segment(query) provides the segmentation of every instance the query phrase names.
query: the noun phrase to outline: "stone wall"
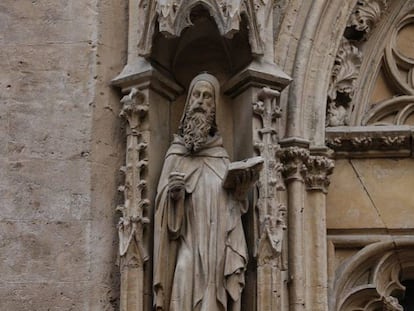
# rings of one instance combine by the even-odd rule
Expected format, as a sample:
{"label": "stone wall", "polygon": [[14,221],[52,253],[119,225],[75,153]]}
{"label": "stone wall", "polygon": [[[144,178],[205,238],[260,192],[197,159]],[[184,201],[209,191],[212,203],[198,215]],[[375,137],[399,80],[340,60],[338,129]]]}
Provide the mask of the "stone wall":
{"label": "stone wall", "polygon": [[119,96],[109,87],[108,82],[123,66],[126,40],[125,1],[87,1],[5,0],[0,3],[0,61],[2,69],[0,73],[0,257],[0,310],[116,310],[117,286],[115,213],[114,208],[117,199],[116,186],[119,178],[118,169],[122,160],[122,138],[117,113]]}
{"label": "stone wall", "polygon": [[[117,85],[127,91],[134,83],[125,78],[138,67],[138,33],[143,31],[143,19],[127,17],[138,10],[138,0],[1,0],[0,8],[0,310],[119,310],[118,223],[119,217],[114,208],[125,199],[116,190],[125,180],[118,169],[125,163],[126,123],[119,118],[121,92],[109,84],[118,75]],[[284,284],[270,310],[328,310],[327,301],[345,296],[342,284],[360,285],[359,271],[377,269],[371,259],[400,252],[408,263],[404,278],[414,279],[413,247],[412,186],[414,182],[412,126],[414,122],[412,103],[413,89],[412,14],[414,6],[412,1],[277,0],[275,6],[271,60],[294,80],[281,93],[279,104],[282,108],[279,135],[288,151],[307,149],[315,162],[307,161],[310,177],[307,186],[297,173],[294,186],[289,183],[282,199],[287,202],[290,220],[282,252],[280,277]],[[150,112],[154,129],[165,116],[161,111],[170,111],[171,124],[167,122],[152,132],[154,140],[163,142],[151,147],[153,158],[159,159],[179,121],[184,99],[183,95],[174,104],[171,98],[185,91],[168,79],[154,75],[150,83],[139,84],[154,104],[151,109],[162,107],[159,113]],[[226,146],[235,159],[247,138],[232,143],[239,127],[246,127],[230,118],[231,108],[219,108],[218,123],[222,127]],[[336,166],[325,202],[326,178],[332,171],[319,156],[328,154],[325,143],[336,151]],[[151,309],[151,264],[147,264],[144,295],[147,309]],[[183,53],[173,79],[182,76],[194,46],[189,44],[189,54]],[[161,54],[173,54],[174,50],[159,37]],[[392,56],[399,48],[406,64],[400,68]],[[244,96],[247,108],[257,99],[255,91]],[[153,166],[149,184],[157,184],[159,169]],[[359,19],[352,17],[371,9],[375,12]],[[299,170],[303,160],[298,156],[291,159]],[[326,114],[331,116],[331,127],[325,130]],[[255,304],[257,297],[246,290],[248,299]],[[272,300],[274,296],[265,293],[259,300]],[[394,293],[378,292],[384,300]],[[165,58],[165,68],[172,60]],[[349,274],[357,280],[348,282]],[[341,310],[353,309],[345,304]],[[243,52],[237,49],[237,60]],[[252,268],[253,281],[257,271]]]}

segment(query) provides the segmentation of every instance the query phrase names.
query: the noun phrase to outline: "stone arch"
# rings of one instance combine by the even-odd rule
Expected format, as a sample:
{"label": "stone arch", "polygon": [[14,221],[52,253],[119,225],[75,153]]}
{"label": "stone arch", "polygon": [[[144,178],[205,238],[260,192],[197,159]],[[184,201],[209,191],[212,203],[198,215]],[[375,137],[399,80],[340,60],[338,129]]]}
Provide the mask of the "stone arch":
{"label": "stone arch", "polygon": [[[348,19],[353,9],[354,1],[335,1],[319,1],[309,2],[303,1],[289,7],[280,25],[279,39],[275,42],[275,55],[276,62],[280,63],[281,67],[292,76],[293,81],[289,88],[289,93],[282,94],[281,98],[283,107],[286,112],[286,137],[301,137],[310,141],[311,145],[320,146],[324,145],[326,100],[332,68],[337,50]],[[293,58],[290,52],[297,51]]]}
{"label": "stone arch", "polygon": [[331,293],[330,310],[338,311],[359,310],[369,310],[373,311],[382,310],[403,310],[397,301],[404,296],[405,288],[401,283],[404,280],[413,278],[414,264],[414,242],[410,239],[399,238],[392,241],[374,243],[365,247],[337,268],[336,279]]}

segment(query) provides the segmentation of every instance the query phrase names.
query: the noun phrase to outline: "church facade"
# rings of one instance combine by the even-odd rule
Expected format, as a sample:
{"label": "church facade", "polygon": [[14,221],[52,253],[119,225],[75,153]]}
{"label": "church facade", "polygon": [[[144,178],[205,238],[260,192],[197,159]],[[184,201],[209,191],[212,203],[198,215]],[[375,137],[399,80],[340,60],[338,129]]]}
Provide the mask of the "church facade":
{"label": "church facade", "polygon": [[[170,301],[191,301],[191,310],[294,311],[414,310],[414,193],[413,129],[414,123],[414,1],[400,0],[64,0],[5,0],[0,6],[0,60],[2,67],[0,74],[0,310],[112,310],[131,311],[176,310]],[[201,93],[207,102],[214,102],[214,121],[201,151],[190,149],[183,128],[187,110]],[[174,296],[184,279],[195,283],[193,293]],[[180,185],[183,197],[169,194],[176,189],[172,185]],[[191,256],[185,258],[183,245],[191,245]],[[204,77],[198,89],[193,77]],[[199,212],[198,220],[189,220],[194,210]],[[218,211],[214,222],[204,218]],[[212,230],[225,218],[224,228]],[[206,272],[211,261],[216,272]],[[217,246],[209,242],[217,238]]]}

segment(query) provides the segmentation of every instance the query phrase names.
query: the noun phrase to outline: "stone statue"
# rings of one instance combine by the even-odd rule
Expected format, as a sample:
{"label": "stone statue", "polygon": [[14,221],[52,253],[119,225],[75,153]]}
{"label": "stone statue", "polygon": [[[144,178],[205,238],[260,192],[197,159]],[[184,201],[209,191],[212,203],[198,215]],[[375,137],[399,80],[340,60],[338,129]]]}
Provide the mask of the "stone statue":
{"label": "stone statue", "polygon": [[[194,78],[190,85],[189,92],[179,130],[167,152],[157,191],[155,219],[154,272],[154,304],[156,310],[177,311],[217,311],[222,310],[239,311],[248,256],[247,248],[241,220],[241,215],[247,211],[248,205],[246,195],[249,188],[259,178],[260,163],[249,166],[244,162],[229,163],[229,157],[222,144],[222,138],[218,132],[215,117],[216,106],[219,96],[219,83],[215,77],[205,72]],[[234,163],[242,165],[236,165],[232,178],[225,178],[229,173],[229,167]]]}

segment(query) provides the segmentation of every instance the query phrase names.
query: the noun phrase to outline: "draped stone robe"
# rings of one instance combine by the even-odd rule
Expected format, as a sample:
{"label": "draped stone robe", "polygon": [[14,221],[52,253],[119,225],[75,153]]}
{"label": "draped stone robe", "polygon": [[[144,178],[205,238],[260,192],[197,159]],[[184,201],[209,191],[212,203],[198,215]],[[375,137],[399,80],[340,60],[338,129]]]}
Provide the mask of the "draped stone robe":
{"label": "draped stone robe", "polygon": [[[239,301],[244,284],[244,273],[247,263],[247,248],[241,221],[241,214],[247,211],[247,202],[236,201],[222,186],[223,178],[229,162],[227,153],[223,147],[221,137],[217,135],[208,140],[204,147],[196,153],[189,154],[180,136],[176,136],[167,153],[158,188],[156,202],[154,260],[154,303],[157,310],[180,311],[196,311],[227,310],[236,311],[239,307],[239,303],[233,304],[232,301]],[[168,193],[168,177],[171,172],[185,173],[185,199],[178,201],[170,200]],[[227,305],[233,305],[230,310]]]}

